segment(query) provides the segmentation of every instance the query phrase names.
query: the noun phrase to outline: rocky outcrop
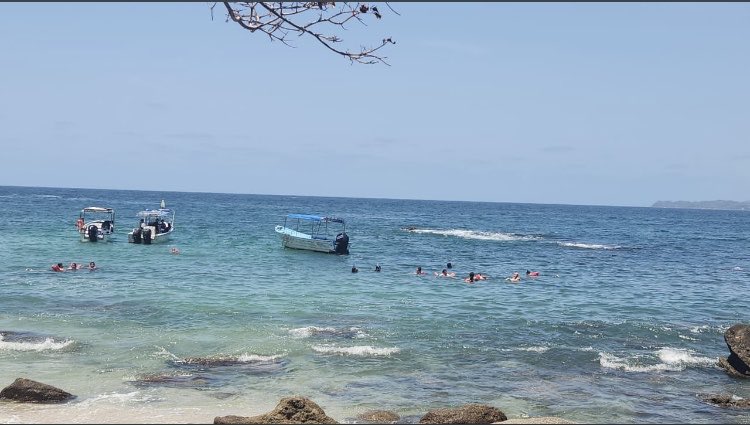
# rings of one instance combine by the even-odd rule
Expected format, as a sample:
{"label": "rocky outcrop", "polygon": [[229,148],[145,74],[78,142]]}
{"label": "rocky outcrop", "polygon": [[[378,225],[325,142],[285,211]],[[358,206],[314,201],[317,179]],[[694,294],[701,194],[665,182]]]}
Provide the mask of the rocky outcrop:
{"label": "rocky outcrop", "polygon": [[722,407],[739,408],[746,408],[750,409],[750,399],[746,399],[737,397],[732,395],[710,395],[703,397],[704,401],[714,405]]}
{"label": "rocky outcrop", "polygon": [[469,404],[455,408],[446,408],[431,410],[420,419],[419,424],[490,424],[507,420],[506,415],[498,409],[491,406],[476,404]]}
{"label": "rocky outcrop", "polygon": [[61,403],[75,398],[75,396],[59,388],[28,379],[22,378],[17,378],[12,384],[4,388],[0,393],[0,399],[11,400],[20,402],[41,403]]}
{"label": "rocky outcrop", "polygon": [[390,424],[397,423],[400,419],[399,415],[389,411],[381,410],[372,410],[361,413],[357,417],[358,419],[365,422],[384,424]]}
{"label": "rocky outcrop", "polygon": [[750,378],[750,325],[742,324],[736,324],[729,328],[724,334],[724,338],[730,352],[728,358],[719,358],[719,365],[727,371],[730,375],[738,377]]}
{"label": "rocky outcrop", "polygon": [[262,415],[250,417],[245,417],[232,415],[219,417],[214,417],[214,424],[335,424],[339,423],[326,415],[322,408],[310,399],[303,397],[288,397],[281,400],[273,411]]}

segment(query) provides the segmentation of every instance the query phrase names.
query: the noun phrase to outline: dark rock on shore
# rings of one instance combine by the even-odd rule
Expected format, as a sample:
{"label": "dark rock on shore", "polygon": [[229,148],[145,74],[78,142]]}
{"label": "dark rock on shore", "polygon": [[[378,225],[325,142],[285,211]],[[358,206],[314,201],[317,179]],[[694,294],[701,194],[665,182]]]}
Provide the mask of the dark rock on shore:
{"label": "dark rock on shore", "polygon": [[240,356],[213,356],[209,357],[188,357],[181,360],[172,361],[171,364],[176,367],[204,371],[216,368],[235,368],[249,374],[261,375],[283,373],[289,361],[279,358],[267,358],[259,356],[256,358],[252,356],[248,357]]}
{"label": "dark rock on shore", "polygon": [[11,400],[20,402],[43,403],[61,403],[77,397],[56,387],[28,379],[22,378],[17,378],[12,384],[4,388],[0,393],[0,399]]}
{"label": "dark rock on shore", "polygon": [[750,409],[750,399],[744,399],[732,396],[733,395],[710,395],[703,397],[704,401],[717,406],[721,407],[742,408],[746,408]]}
{"label": "dark rock on shore", "polygon": [[731,375],[737,377],[750,378],[750,325],[742,324],[736,324],[729,328],[724,334],[724,338],[730,352],[728,358],[719,358],[719,366],[725,369]]}
{"label": "dark rock on shore", "polygon": [[476,404],[468,404],[455,408],[446,408],[431,410],[420,419],[419,424],[490,424],[507,420],[506,415],[498,409],[491,406]]}
{"label": "dark rock on shore", "polygon": [[288,397],[281,400],[273,411],[265,414],[251,417],[245,417],[232,415],[217,417],[214,418],[214,424],[335,424],[339,423],[326,415],[322,408],[311,400],[305,397]]}
{"label": "dark rock on shore", "polygon": [[358,419],[365,422],[386,424],[390,424],[397,423],[401,419],[399,415],[389,411],[381,410],[373,410],[371,411],[367,411],[362,413],[357,416]]}

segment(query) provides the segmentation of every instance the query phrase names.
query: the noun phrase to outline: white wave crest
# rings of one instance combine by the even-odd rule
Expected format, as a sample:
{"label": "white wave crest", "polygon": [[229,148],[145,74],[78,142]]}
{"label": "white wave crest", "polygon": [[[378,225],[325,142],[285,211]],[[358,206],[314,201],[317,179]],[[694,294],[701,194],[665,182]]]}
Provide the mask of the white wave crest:
{"label": "white wave crest", "polygon": [[717,363],[717,359],[695,355],[692,351],[683,349],[663,348],[657,351],[657,353],[661,361],[667,364],[691,365],[710,366]]}
{"label": "white wave crest", "polygon": [[544,353],[548,351],[549,351],[550,347],[544,346],[533,346],[529,347],[518,347],[510,349],[503,349],[500,351],[523,351],[527,352]]}
{"label": "white wave crest", "polygon": [[678,334],[678,337],[685,340],[694,341],[699,341],[697,340],[699,339],[688,336],[680,334]]}
{"label": "white wave crest", "polygon": [[699,325],[701,326],[696,326],[690,329],[690,332],[695,333],[702,333],[706,331],[710,330],[710,326],[706,325]]}
{"label": "white wave crest", "polygon": [[123,393],[114,393],[116,392],[100,394],[88,399],[80,401],[79,407],[91,407],[95,405],[100,405],[103,403],[107,403],[117,405],[127,405],[133,403],[153,402],[160,401],[160,399],[157,395],[143,393],[139,391],[133,391],[135,392]]}
{"label": "white wave crest", "polygon": [[355,338],[364,338],[368,336],[364,331],[356,327],[352,327],[340,330],[333,327],[325,327],[310,326],[306,327],[292,329],[288,331],[294,338],[308,338],[314,335],[324,335],[341,336]]}
{"label": "white wave crest", "polygon": [[280,355],[275,355],[267,356],[245,353],[237,357],[237,362],[248,363],[271,363],[280,358],[284,356]]}
{"label": "white wave crest", "polygon": [[680,371],[685,370],[687,366],[710,366],[716,364],[716,359],[699,356],[688,350],[668,348],[662,348],[655,353],[660,362],[653,364],[644,364],[636,357],[628,359],[624,359],[608,353],[599,352],[600,365],[605,368],[623,370],[627,372],[651,372]]}
{"label": "white wave crest", "polygon": [[157,357],[162,357],[177,361],[181,360],[179,357],[172,353],[167,350],[166,348],[157,346],[158,351],[153,354]]}
{"label": "white wave crest", "polygon": [[38,352],[50,350],[60,350],[69,346],[75,342],[74,340],[55,341],[54,339],[48,337],[41,341],[4,341],[2,335],[0,335],[0,351],[36,351]]}
{"label": "white wave crest", "polygon": [[540,237],[527,235],[518,235],[509,233],[477,231],[472,230],[456,229],[443,230],[435,229],[408,229],[406,230],[415,233],[433,234],[437,235],[458,237],[468,239],[502,241],[528,241],[541,239]]}
{"label": "white wave crest", "polygon": [[388,348],[378,348],[370,346],[339,347],[334,346],[313,346],[312,349],[317,352],[327,354],[349,355],[360,356],[388,356],[400,352],[400,349],[396,347]]}
{"label": "white wave crest", "polygon": [[298,328],[292,329],[288,331],[293,337],[298,338],[306,338],[311,336],[317,333],[331,333],[335,332],[335,328],[331,327],[325,327],[307,326],[309,327]]}
{"label": "white wave crest", "polygon": [[587,249],[595,249],[610,250],[621,249],[622,247],[618,245],[595,244],[591,244],[570,242],[557,242],[559,246],[572,248]]}

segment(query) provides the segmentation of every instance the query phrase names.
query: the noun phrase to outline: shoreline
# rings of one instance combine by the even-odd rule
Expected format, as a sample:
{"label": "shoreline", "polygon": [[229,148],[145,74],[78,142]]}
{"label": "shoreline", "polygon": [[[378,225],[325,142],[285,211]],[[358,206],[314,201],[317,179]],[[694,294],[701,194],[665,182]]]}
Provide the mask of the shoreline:
{"label": "shoreline", "polygon": [[[61,403],[46,403],[18,402],[10,400],[0,400],[0,423],[12,424],[21,423],[102,424],[130,423],[135,424],[213,424],[215,418],[231,416],[244,417],[255,417],[268,414],[278,408],[283,399],[289,397],[313,400],[301,395],[290,395],[286,397],[261,400],[257,398],[238,398],[230,400],[214,396],[199,400],[189,397],[195,395],[190,393],[181,394],[176,397],[156,397],[145,392],[134,391],[129,393],[107,394],[82,400],[75,399]],[[437,404],[427,408],[396,411],[389,410],[387,406],[353,408],[340,405],[333,405],[329,401],[322,405],[318,405],[326,415],[339,423],[375,423],[366,419],[366,412],[385,411],[399,416],[398,423],[417,423],[430,411],[447,408],[459,408],[473,403],[468,402],[457,405],[447,405]],[[516,424],[539,423],[548,424],[560,424],[583,423],[548,414],[530,417],[525,413],[513,412],[513,408],[480,403],[481,405],[495,408],[503,412],[508,419],[501,423]],[[292,405],[286,404],[285,410]]]}

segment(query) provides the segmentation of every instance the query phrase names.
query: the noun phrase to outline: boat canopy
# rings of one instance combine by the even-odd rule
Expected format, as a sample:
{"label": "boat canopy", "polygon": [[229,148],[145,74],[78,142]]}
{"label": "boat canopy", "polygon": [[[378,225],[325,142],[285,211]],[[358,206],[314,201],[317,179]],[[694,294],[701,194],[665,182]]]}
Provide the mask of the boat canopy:
{"label": "boat canopy", "polygon": [[136,216],[143,218],[153,218],[155,217],[160,218],[164,218],[171,217],[174,212],[170,209],[160,209],[156,210],[147,210],[138,212]]}
{"label": "boat canopy", "polygon": [[109,213],[113,212],[113,208],[93,207],[87,207],[83,209],[83,212],[90,212],[105,213]]}
{"label": "boat canopy", "polygon": [[303,214],[287,214],[287,218],[295,219],[299,219],[311,221],[327,222],[340,223],[344,224],[344,220],[340,218]]}

